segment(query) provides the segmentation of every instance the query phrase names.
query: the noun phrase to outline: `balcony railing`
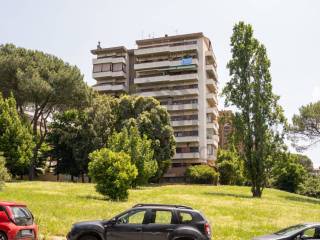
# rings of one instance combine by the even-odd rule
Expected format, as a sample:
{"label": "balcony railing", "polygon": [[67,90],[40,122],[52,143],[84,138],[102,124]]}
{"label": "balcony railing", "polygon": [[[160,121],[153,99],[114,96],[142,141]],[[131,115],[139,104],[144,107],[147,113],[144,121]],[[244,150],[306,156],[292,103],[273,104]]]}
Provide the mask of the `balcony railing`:
{"label": "balcony railing", "polygon": [[199,90],[196,88],[192,89],[188,89],[176,90],[164,90],[145,92],[138,92],[136,95],[147,97],[157,97],[172,96],[176,96],[193,95],[199,95]]}
{"label": "balcony railing", "polygon": [[124,78],[126,77],[126,73],[122,71],[114,72],[109,71],[107,72],[94,72],[92,75],[92,76],[94,79],[105,78]]}
{"label": "balcony railing", "polygon": [[127,87],[123,84],[119,85],[101,84],[103,85],[98,85],[91,87],[94,89],[92,90],[104,92],[113,91],[127,91]]}
{"label": "balcony railing", "polygon": [[184,64],[182,58],[181,60],[177,60],[171,61],[170,60],[158,61],[143,63],[138,63],[134,64],[134,69],[137,70],[147,69],[154,68],[169,67],[186,66],[198,65],[198,60],[193,58],[190,64]]}
{"label": "balcony railing", "polygon": [[173,158],[174,159],[196,159],[200,158],[200,156],[199,152],[196,152],[192,153],[176,153]]}
{"label": "balcony railing", "polygon": [[175,137],[177,143],[182,143],[195,142],[199,142],[199,136],[185,136],[183,137]]}
{"label": "balcony railing", "polygon": [[135,84],[154,83],[157,82],[172,82],[181,81],[194,80],[198,81],[198,74],[183,74],[179,75],[167,75],[159,76],[145,77],[135,78],[134,81]]}

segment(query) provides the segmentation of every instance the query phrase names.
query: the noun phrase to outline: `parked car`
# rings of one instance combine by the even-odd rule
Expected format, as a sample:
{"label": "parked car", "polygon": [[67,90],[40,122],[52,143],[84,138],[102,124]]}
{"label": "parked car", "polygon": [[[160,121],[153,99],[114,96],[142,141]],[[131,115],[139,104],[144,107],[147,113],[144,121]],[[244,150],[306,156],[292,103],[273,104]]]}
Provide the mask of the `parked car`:
{"label": "parked car", "polygon": [[144,239],[161,240],[207,240],[211,239],[211,229],[209,223],[203,215],[198,211],[186,206],[176,205],[144,204],[138,204],[133,207],[109,220],[82,222],[74,224],[71,230],[67,236],[67,240],[140,240]]}
{"label": "parked car", "polygon": [[301,224],[289,227],[279,231],[273,234],[259,237],[253,238],[253,240],[311,240],[309,239],[316,240],[320,240],[320,223],[303,223],[305,224]]}
{"label": "parked car", "polygon": [[28,209],[26,205],[17,203],[9,202],[0,202],[0,240],[37,240],[38,230],[37,226],[34,222],[34,218],[32,214]]}

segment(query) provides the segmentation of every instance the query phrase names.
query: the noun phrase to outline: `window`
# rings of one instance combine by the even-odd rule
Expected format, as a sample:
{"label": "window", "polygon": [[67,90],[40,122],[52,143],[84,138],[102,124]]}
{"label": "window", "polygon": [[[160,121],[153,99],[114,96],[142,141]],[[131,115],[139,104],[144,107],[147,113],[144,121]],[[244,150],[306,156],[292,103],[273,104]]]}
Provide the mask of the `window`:
{"label": "window", "polygon": [[179,221],[182,224],[186,224],[191,223],[193,219],[191,214],[187,212],[180,212],[178,213]]}
{"label": "window", "polygon": [[123,64],[121,63],[115,63],[112,65],[113,71],[114,72],[123,71]]}
{"label": "window", "polygon": [[308,229],[304,231],[302,236],[303,236],[304,239],[319,239],[320,237],[320,228],[311,228],[309,229]]}
{"label": "window", "polygon": [[155,211],[154,212],[154,219],[153,223],[158,224],[171,224],[172,222],[172,218],[173,216],[171,211],[157,210]]}
{"label": "window", "polygon": [[104,63],[106,64],[102,64],[102,72],[110,72],[111,70],[111,64],[109,63]]}
{"label": "window", "polygon": [[213,155],[214,153],[214,148],[212,144],[208,145],[207,146],[208,155]]}
{"label": "window", "polygon": [[97,64],[93,65],[93,72],[96,73],[97,72],[101,72],[102,70],[102,64]]}
{"label": "window", "polygon": [[143,224],[146,211],[144,210],[140,210],[142,211],[135,211],[129,212],[123,215],[117,219],[117,224]]}

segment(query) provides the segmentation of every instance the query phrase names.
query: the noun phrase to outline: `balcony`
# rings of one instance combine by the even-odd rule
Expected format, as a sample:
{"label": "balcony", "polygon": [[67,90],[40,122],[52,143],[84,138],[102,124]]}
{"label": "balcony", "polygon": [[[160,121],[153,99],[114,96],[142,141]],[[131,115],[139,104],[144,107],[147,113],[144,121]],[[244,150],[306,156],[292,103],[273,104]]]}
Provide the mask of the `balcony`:
{"label": "balcony", "polygon": [[211,113],[214,114],[215,117],[218,117],[219,116],[219,112],[217,108],[213,107],[209,107],[208,109],[207,107],[207,113]]}
{"label": "balcony", "polygon": [[217,122],[212,122],[214,123],[207,123],[207,128],[211,128],[214,129],[214,133],[218,135],[219,133],[219,126]]}
{"label": "balcony", "polygon": [[198,60],[193,58],[191,64],[184,64],[183,65],[182,60],[169,61],[171,60],[159,61],[143,63],[138,63],[134,64],[134,69],[137,70],[147,69],[154,68],[172,67],[178,67],[176,66],[182,67],[186,67],[194,65],[198,65]]}
{"label": "balcony", "polygon": [[171,123],[172,127],[176,127],[191,126],[197,126],[199,125],[199,121],[197,120],[182,120],[178,121],[171,121]]}
{"label": "balcony", "polygon": [[117,58],[111,57],[107,57],[105,58],[93,59],[92,62],[94,64],[110,63],[124,63],[124,64],[126,63],[126,59],[123,57],[115,57]]}
{"label": "balcony", "polygon": [[210,78],[212,78],[216,80],[216,81],[218,80],[218,76],[215,68],[213,65],[206,65],[206,70]]}
{"label": "balcony", "polygon": [[127,91],[127,89],[125,85],[124,84],[118,85],[102,84],[104,85],[97,85],[92,87],[93,89],[94,90],[100,92],[106,92],[123,91]]}
{"label": "balcony", "polygon": [[212,93],[207,93],[207,100],[211,106],[212,105],[217,106],[218,104],[218,100],[216,94]]}
{"label": "balcony", "polygon": [[207,58],[211,59],[209,60],[212,61],[214,66],[216,67],[216,58],[213,52],[214,51],[209,50],[205,52],[206,59]]}
{"label": "balcony", "polygon": [[163,83],[169,82],[184,81],[193,80],[198,81],[198,74],[183,74],[181,75],[171,75],[157,76],[149,77],[135,78],[134,81],[135,84],[154,83],[159,82],[165,82]]}
{"label": "balcony", "polygon": [[192,45],[188,45],[170,46],[157,46],[149,48],[142,48],[134,50],[134,54],[137,56],[152,54],[162,53],[169,52],[182,52],[187,51],[198,50],[198,48],[196,44],[190,44]]}
{"label": "balcony", "polygon": [[92,74],[92,77],[95,79],[112,78],[126,78],[126,73],[122,71],[114,72],[109,71],[107,72],[97,72]]}
{"label": "balcony", "polygon": [[137,95],[145,97],[157,97],[174,96],[178,96],[195,95],[199,95],[199,90],[195,88],[193,89],[173,90],[164,90],[145,92],[139,92],[135,95]]}
{"label": "balcony", "polygon": [[214,80],[211,78],[206,80],[206,84],[208,88],[211,92],[213,92],[217,93],[218,91],[217,86],[215,80]]}
{"label": "balcony", "polygon": [[200,156],[199,152],[196,152],[192,153],[176,153],[173,158],[174,159],[199,159],[200,157]]}
{"label": "balcony", "polygon": [[176,105],[164,105],[162,106],[166,107],[168,111],[178,111],[182,110],[180,111],[187,110],[197,110],[198,108],[198,104],[180,104]]}
{"label": "balcony", "polygon": [[215,148],[218,148],[219,138],[219,136],[218,135],[214,135],[212,136],[207,136],[207,144],[213,144]]}
{"label": "balcony", "polygon": [[175,137],[177,143],[182,143],[195,142],[199,142],[199,136],[185,136],[183,137]]}

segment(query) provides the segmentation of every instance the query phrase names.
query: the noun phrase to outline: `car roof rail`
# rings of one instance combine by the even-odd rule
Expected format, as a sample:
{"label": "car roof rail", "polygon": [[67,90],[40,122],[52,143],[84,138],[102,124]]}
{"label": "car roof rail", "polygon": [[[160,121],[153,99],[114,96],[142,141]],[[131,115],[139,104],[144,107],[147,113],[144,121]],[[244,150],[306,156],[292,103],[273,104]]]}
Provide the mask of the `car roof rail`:
{"label": "car roof rail", "polygon": [[153,207],[151,206],[160,207],[171,207],[175,208],[188,209],[192,210],[193,208],[183,205],[178,205],[162,204],[137,204],[132,207],[132,208],[143,207]]}

